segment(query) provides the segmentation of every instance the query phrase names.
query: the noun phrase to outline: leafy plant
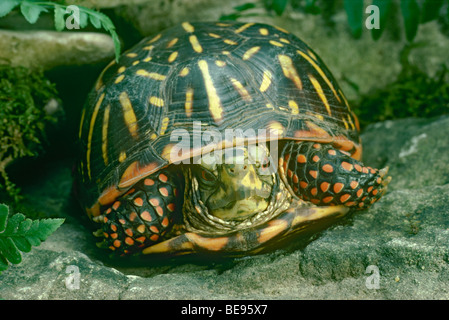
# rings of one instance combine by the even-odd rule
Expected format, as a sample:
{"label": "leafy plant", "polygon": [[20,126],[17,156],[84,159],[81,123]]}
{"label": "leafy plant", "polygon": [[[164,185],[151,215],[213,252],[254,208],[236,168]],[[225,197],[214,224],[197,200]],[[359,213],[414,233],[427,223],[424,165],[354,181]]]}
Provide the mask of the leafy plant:
{"label": "leafy plant", "polygon": [[47,115],[44,108],[47,103],[53,99],[57,99],[57,92],[54,85],[44,77],[43,73],[38,71],[32,72],[24,67],[12,67],[5,65],[0,65],[0,194],[3,201],[10,200],[17,203],[20,198],[20,191],[8,177],[6,170],[7,166],[16,160],[24,157],[35,156],[42,150],[42,142],[46,141],[45,129],[47,124],[55,120],[52,116]]}
{"label": "leafy plant", "polygon": [[22,256],[21,252],[30,252],[33,246],[38,246],[50,236],[64,221],[64,219],[51,219],[33,220],[26,218],[23,214],[19,213],[9,216],[9,206],[0,203],[0,274],[8,268],[9,263],[18,264],[22,261]]}
{"label": "leafy plant", "polygon": [[363,98],[359,104],[354,108],[362,126],[366,125],[373,122],[409,117],[432,117],[445,114],[449,114],[449,69],[443,64],[438,72],[432,77],[425,73],[417,67],[408,62],[408,55],[413,46],[407,46],[403,51],[401,57],[403,68],[395,82],[382,89],[377,90]]}
{"label": "leafy plant", "polygon": [[[49,1],[25,0],[1,0],[0,5],[0,18],[6,15],[20,5],[20,11],[24,17],[29,23],[34,24],[38,19],[41,13],[44,12],[54,11],[54,20],[56,30],[61,31],[66,27],[65,16],[72,13],[73,6],[69,6]],[[102,28],[110,33],[114,43],[116,60],[118,60],[120,53],[120,41],[116,32],[115,27],[109,17],[102,13],[82,6],[76,6],[79,11],[79,21],[76,21],[80,28],[85,28],[90,22],[95,28],[100,29]]]}
{"label": "leafy plant", "polygon": [[[219,20],[233,20],[261,14],[254,13],[251,9],[264,7],[269,14],[273,12],[280,17],[289,6],[292,10],[296,10],[311,14],[319,14],[328,19],[330,14],[336,12],[335,7],[342,3],[342,6],[346,13],[349,27],[353,36],[357,38],[361,36],[364,26],[364,20],[366,7],[363,0],[345,0],[339,1],[317,0],[259,0],[259,2],[253,3],[249,3],[234,7],[235,13],[224,15]],[[399,7],[404,23],[406,39],[411,43],[416,35],[420,23],[425,23],[439,18],[442,10],[445,6],[449,8],[449,0],[399,0]],[[393,0],[372,0],[371,4],[377,6],[379,10],[380,29],[371,29],[371,35],[374,40],[378,40],[388,25],[388,18],[392,15],[395,6],[398,2]]]}

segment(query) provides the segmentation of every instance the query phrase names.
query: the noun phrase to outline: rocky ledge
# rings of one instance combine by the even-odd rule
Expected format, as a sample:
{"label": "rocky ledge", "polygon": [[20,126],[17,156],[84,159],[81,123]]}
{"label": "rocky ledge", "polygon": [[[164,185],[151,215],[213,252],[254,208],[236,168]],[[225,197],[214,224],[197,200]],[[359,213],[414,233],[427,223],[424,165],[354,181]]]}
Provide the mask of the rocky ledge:
{"label": "rocky ledge", "polygon": [[72,159],[47,162],[41,173],[23,187],[28,200],[39,210],[48,212],[53,216],[66,217],[66,223],[40,246],[25,254],[21,264],[12,266],[0,276],[0,298],[5,299],[397,299],[449,299],[449,152],[449,116],[435,119],[408,119],[378,123],[365,128],[363,135],[365,164],[375,167],[389,166],[393,178],[388,193],[369,210],[359,212],[320,233],[303,244],[297,243],[273,252],[247,258],[207,261],[177,260],[160,263],[149,262],[147,266],[127,267],[104,258],[95,247],[90,232],[78,219],[73,217],[74,205],[69,196],[71,182],[70,171]]}

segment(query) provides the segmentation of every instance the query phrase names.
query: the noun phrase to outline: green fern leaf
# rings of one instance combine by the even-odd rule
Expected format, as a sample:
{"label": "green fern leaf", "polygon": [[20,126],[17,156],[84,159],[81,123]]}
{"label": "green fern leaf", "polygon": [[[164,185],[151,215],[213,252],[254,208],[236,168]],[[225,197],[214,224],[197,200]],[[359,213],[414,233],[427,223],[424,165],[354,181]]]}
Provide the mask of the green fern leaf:
{"label": "green fern leaf", "polygon": [[38,246],[50,236],[64,221],[64,219],[51,219],[33,220],[26,218],[23,214],[19,213],[13,215],[8,218],[9,214],[9,207],[3,204],[0,204],[0,273],[8,268],[8,262],[14,264],[19,264],[22,260],[21,252],[30,252],[33,246]]}
{"label": "green fern leaf", "polygon": [[57,7],[55,4],[54,13],[54,17],[55,29],[58,31],[63,31],[65,27],[65,19],[64,21],[65,10],[63,7],[58,5]]}
{"label": "green fern leaf", "polygon": [[22,2],[20,7],[21,11],[21,12],[25,18],[29,23],[34,24],[38,19],[41,12],[47,12],[46,8],[36,3],[30,2]]}
{"label": "green fern leaf", "polygon": [[0,2],[0,17],[6,16],[9,13],[17,6],[21,3],[17,0],[4,0]]}

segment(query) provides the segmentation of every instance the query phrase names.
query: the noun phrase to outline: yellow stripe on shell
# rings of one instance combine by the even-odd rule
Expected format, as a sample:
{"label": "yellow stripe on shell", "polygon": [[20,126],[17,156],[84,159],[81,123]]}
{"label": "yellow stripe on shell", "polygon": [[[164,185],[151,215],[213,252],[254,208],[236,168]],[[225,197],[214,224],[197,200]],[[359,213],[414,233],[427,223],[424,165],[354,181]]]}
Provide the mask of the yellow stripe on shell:
{"label": "yellow stripe on shell", "polygon": [[117,77],[114,83],[117,84],[121,82],[125,77],[124,73],[123,75],[122,73],[121,75]]}
{"label": "yellow stripe on shell", "polygon": [[102,130],[102,154],[105,166],[106,165],[108,164],[108,156],[107,149],[108,139],[107,141],[108,133],[109,118],[110,110],[111,105],[107,105],[104,111],[103,123]]}
{"label": "yellow stripe on shell", "polygon": [[165,103],[163,99],[158,97],[152,96],[149,98],[149,102],[153,105],[157,106],[158,107],[163,107]]}
{"label": "yellow stripe on shell", "polygon": [[122,107],[123,113],[123,117],[126,125],[131,135],[135,138],[137,137],[137,119],[133,109],[132,104],[127,93],[128,92],[123,91],[119,96],[119,101]]}
{"label": "yellow stripe on shell", "polygon": [[216,60],[215,63],[218,67],[222,67],[226,66],[226,62],[225,62],[221,60]]}
{"label": "yellow stripe on shell", "polygon": [[280,31],[287,34],[290,32],[280,27],[276,26],[273,27]]}
{"label": "yellow stripe on shell", "polygon": [[356,126],[355,126],[351,116],[349,115],[351,114],[347,114],[347,116],[348,120],[351,125],[352,130],[355,130],[356,128]]}
{"label": "yellow stripe on shell", "polygon": [[195,35],[191,35],[189,38],[189,40],[195,52],[200,53],[204,50],[203,49],[199,42],[197,37]]}
{"label": "yellow stripe on shell", "polygon": [[105,67],[99,76],[97,81],[95,85],[95,90],[97,90],[97,91],[104,85],[103,80],[103,76],[106,71],[113,65],[116,63],[115,60],[113,60]]}
{"label": "yellow stripe on shell", "polygon": [[252,99],[249,93],[245,87],[236,79],[234,78],[230,78],[231,82],[234,87],[239,93],[242,98],[246,101],[251,101]]}
{"label": "yellow stripe on shell", "polygon": [[238,45],[238,43],[234,41],[229,39],[226,39],[222,41],[225,43],[231,45]]}
{"label": "yellow stripe on shell", "polygon": [[167,45],[166,48],[170,48],[176,44],[178,40],[178,38],[176,38],[172,39]]}
{"label": "yellow stripe on shell", "polygon": [[291,100],[290,99],[288,104],[291,110],[291,112],[294,116],[295,115],[299,114],[299,109],[298,105],[295,101]]}
{"label": "yellow stripe on shell", "polygon": [[169,119],[170,118],[166,117],[162,120],[160,132],[160,135],[164,135],[169,123]]}
{"label": "yellow stripe on shell", "polygon": [[309,74],[308,76],[312,83],[318,95],[324,104],[329,115],[330,116],[332,116],[332,114],[330,106],[322,88],[318,80],[313,76]]}
{"label": "yellow stripe on shell", "polygon": [[79,139],[80,137],[81,139],[83,126],[85,114],[86,112],[86,108],[83,108],[81,116],[79,131]]}
{"label": "yellow stripe on shell", "polygon": [[262,82],[259,89],[261,92],[265,92],[269,87],[271,84],[272,74],[270,71],[266,70],[265,70],[263,74],[263,77]]}
{"label": "yellow stripe on shell", "polygon": [[155,37],[148,41],[148,44],[152,43],[160,39],[161,38],[161,34],[156,35]]}
{"label": "yellow stripe on shell", "polygon": [[273,40],[270,40],[269,43],[275,46],[281,47],[285,46],[281,43]]}
{"label": "yellow stripe on shell", "polygon": [[234,33],[240,33],[253,25],[255,24],[253,23],[247,23],[243,25],[234,31],[236,32]]}
{"label": "yellow stripe on shell", "polygon": [[350,129],[349,128],[349,127],[348,123],[344,117],[343,116],[342,120],[344,124],[346,130]]}
{"label": "yellow stripe on shell", "polygon": [[334,95],[337,99],[340,103],[341,101],[341,100],[336,91],[334,87],[321,68],[317,65],[313,59],[303,52],[299,50],[297,50],[298,53],[312,65],[329,87],[332,91]]}
{"label": "yellow stripe on shell", "polygon": [[149,72],[143,69],[140,69],[136,71],[136,73],[137,75],[147,77],[155,80],[159,80],[160,81],[165,80],[166,76],[164,75],[153,72]]}
{"label": "yellow stripe on shell", "polygon": [[191,33],[194,32],[195,29],[194,28],[189,22],[183,22],[182,25],[183,29],[187,32]]}
{"label": "yellow stripe on shell", "polygon": [[259,31],[260,34],[264,36],[268,35],[269,33],[269,31],[265,28],[260,28]]}
{"label": "yellow stripe on shell", "polygon": [[314,112],[306,112],[306,114],[314,117],[317,118],[322,121],[324,120],[324,117],[321,115]]}
{"label": "yellow stripe on shell", "polygon": [[208,35],[214,38],[221,38],[221,36],[214,33],[208,33]]}
{"label": "yellow stripe on shell", "polygon": [[186,92],[185,110],[187,117],[191,117],[193,109],[193,88],[188,88]]}
{"label": "yellow stripe on shell", "polygon": [[302,82],[299,76],[295,67],[294,67],[292,59],[288,56],[284,55],[278,55],[278,59],[279,61],[284,74],[287,78],[294,82],[295,86],[300,90],[302,90]]}
{"label": "yellow stripe on shell", "polygon": [[169,57],[168,58],[168,62],[171,63],[177,58],[178,54],[178,52],[176,51],[172,53],[171,53]]}
{"label": "yellow stripe on shell", "polygon": [[126,152],[122,151],[121,153],[120,151],[119,158],[119,162],[124,162],[122,161],[126,160]]}
{"label": "yellow stripe on shell", "polygon": [[215,122],[220,122],[223,118],[223,111],[220,99],[217,93],[210,74],[208,65],[205,60],[200,60],[198,63],[201,72],[204,80],[207,94],[209,103],[209,108],[211,115]]}
{"label": "yellow stripe on shell", "polygon": [[350,106],[346,98],[341,89],[339,89],[339,93],[345,103],[345,104],[349,110],[351,110]]}
{"label": "yellow stripe on shell", "polygon": [[87,145],[86,160],[87,168],[89,179],[91,179],[91,174],[90,159],[92,148],[92,142],[93,132],[95,124],[99,109],[102,103],[106,93],[102,93],[99,98],[94,108],[93,115],[92,113],[89,129]]}
{"label": "yellow stripe on shell", "polygon": [[184,77],[188,75],[190,70],[188,69],[190,68],[186,67],[182,69],[179,74],[180,76]]}
{"label": "yellow stripe on shell", "polygon": [[249,59],[260,50],[261,47],[260,46],[256,46],[254,47],[253,47],[248,50],[243,54],[242,58],[243,60],[247,60]]}

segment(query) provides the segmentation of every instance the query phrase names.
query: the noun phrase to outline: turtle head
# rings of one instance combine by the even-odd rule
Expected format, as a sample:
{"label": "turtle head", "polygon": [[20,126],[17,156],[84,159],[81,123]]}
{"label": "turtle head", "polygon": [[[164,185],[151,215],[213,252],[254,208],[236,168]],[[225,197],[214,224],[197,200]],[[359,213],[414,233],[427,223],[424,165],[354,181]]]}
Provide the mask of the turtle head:
{"label": "turtle head", "polygon": [[237,147],[223,151],[221,159],[216,157],[202,159],[202,163],[196,168],[195,173],[199,188],[200,195],[208,209],[210,214],[222,219],[244,219],[266,209],[268,205],[273,185],[273,180],[268,170],[268,159],[267,150],[259,146],[250,146],[248,147]]}
{"label": "turtle head", "polygon": [[193,215],[204,214],[206,218],[201,220],[211,220],[221,221],[226,224],[240,223],[249,219],[253,220],[258,215],[269,216],[270,205],[273,201],[273,194],[278,188],[279,180],[276,173],[271,167],[269,152],[265,145],[250,145],[228,149],[201,157],[201,163],[190,167],[190,175],[186,177],[186,182],[191,188],[192,196],[190,200],[196,209]]}

